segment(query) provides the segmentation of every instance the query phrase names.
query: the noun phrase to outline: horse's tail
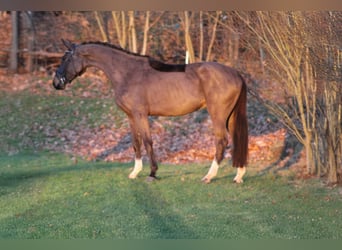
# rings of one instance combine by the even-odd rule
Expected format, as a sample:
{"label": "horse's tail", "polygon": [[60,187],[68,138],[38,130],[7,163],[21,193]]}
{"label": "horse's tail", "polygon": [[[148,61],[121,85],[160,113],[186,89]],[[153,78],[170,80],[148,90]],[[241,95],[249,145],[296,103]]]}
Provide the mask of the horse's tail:
{"label": "horse's tail", "polygon": [[247,87],[244,78],[240,75],[242,82],[242,86],[240,94],[236,104],[231,115],[229,119],[234,119],[228,123],[233,126],[233,135],[232,133],[233,146],[232,159],[233,167],[242,167],[246,165],[248,156],[248,126],[246,106],[247,100]]}

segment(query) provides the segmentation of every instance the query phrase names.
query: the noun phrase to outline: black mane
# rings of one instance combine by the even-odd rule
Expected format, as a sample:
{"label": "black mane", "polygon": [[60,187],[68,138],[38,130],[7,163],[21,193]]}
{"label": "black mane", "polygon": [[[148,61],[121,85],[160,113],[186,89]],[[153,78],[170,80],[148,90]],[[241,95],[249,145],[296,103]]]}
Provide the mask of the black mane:
{"label": "black mane", "polygon": [[164,72],[185,72],[186,64],[167,64],[153,58],[149,57],[148,56],[149,61],[149,65],[156,70]]}
{"label": "black mane", "polygon": [[118,46],[105,42],[95,41],[97,42],[84,42],[80,45],[92,44],[96,44],[101,45],[117,50],[121,51],[129,55],[132,55],[140,57],[147,58],[150,66],[154,69],[159,71],[166,72],[185,72],[186,64],[167,64],[162,62],[147,55],[143,55],[126,50]]}
{"label": "black mane", "polygon": [[84,42],[80,45],[93,44],[102,45],[110,48],[124,52],[127,54],[141,57],[145,57],[147,58],[150,56],[142,55],[141,55],[137,53],[131,52],[122,48],[119,46],[114,45],[106,42],[94,41],[96,42],[92,41],[88,41],[90,42]]}

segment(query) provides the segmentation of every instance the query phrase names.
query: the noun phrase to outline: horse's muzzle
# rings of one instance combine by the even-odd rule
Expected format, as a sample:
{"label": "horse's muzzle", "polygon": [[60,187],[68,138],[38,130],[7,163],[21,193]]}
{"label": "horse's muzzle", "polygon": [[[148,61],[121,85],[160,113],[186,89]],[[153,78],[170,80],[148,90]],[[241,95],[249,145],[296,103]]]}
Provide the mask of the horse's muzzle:
{"label": "horse's muzzle", "polygon": [[53,80],[53,87],[54,85],[55,89],[60,90],[64,90],[66,85],[64,81],[63,81],[56,76],[55,76]]}

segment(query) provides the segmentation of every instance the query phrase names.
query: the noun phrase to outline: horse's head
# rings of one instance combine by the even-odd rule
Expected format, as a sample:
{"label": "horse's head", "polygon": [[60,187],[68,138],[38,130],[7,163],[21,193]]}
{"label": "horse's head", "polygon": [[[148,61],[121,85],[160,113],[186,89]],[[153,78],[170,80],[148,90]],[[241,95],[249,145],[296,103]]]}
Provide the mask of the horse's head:
{"label": "horse's head", "polygon": [[67,50],[62,58],[62,62],[61,63],[56,71],[55,76],[53,80],[53,85],[55,88],[60,90],[65,89],[65,87],[67,83],[71,83],[74,79],[82,74],[85,70],[84,59],[77,51],[77,46],[69,41],[66,41],[62,39],[63,44],[67,47]]}

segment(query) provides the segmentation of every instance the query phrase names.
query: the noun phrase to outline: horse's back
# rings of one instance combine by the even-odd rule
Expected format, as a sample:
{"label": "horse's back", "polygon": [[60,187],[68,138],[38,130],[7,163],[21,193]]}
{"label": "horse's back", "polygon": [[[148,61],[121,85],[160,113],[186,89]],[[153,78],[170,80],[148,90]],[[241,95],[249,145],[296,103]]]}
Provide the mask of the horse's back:
{"label": "horse's back", "polygon": [[141,86],[139,94],[144,96],[146,101],[146,106],[148,106],[148,115],[173,116],[177,116],[186,114],[205,107],[205,98],[198,75],[195,70],[198,66],[188,64],[184,72],[180,72],[174,71],[170,72],[152,71]]}
{"label": "horse's back", "polygon": [[240,90],[242,85],[242,80],[240,75],[237,70],[231,67],[215,62],[204,62],[202,63],[194,64],[193,67],[202,85],[203,89],[215,89],[215,91],[223,91],[225,92],[229,90]]}

